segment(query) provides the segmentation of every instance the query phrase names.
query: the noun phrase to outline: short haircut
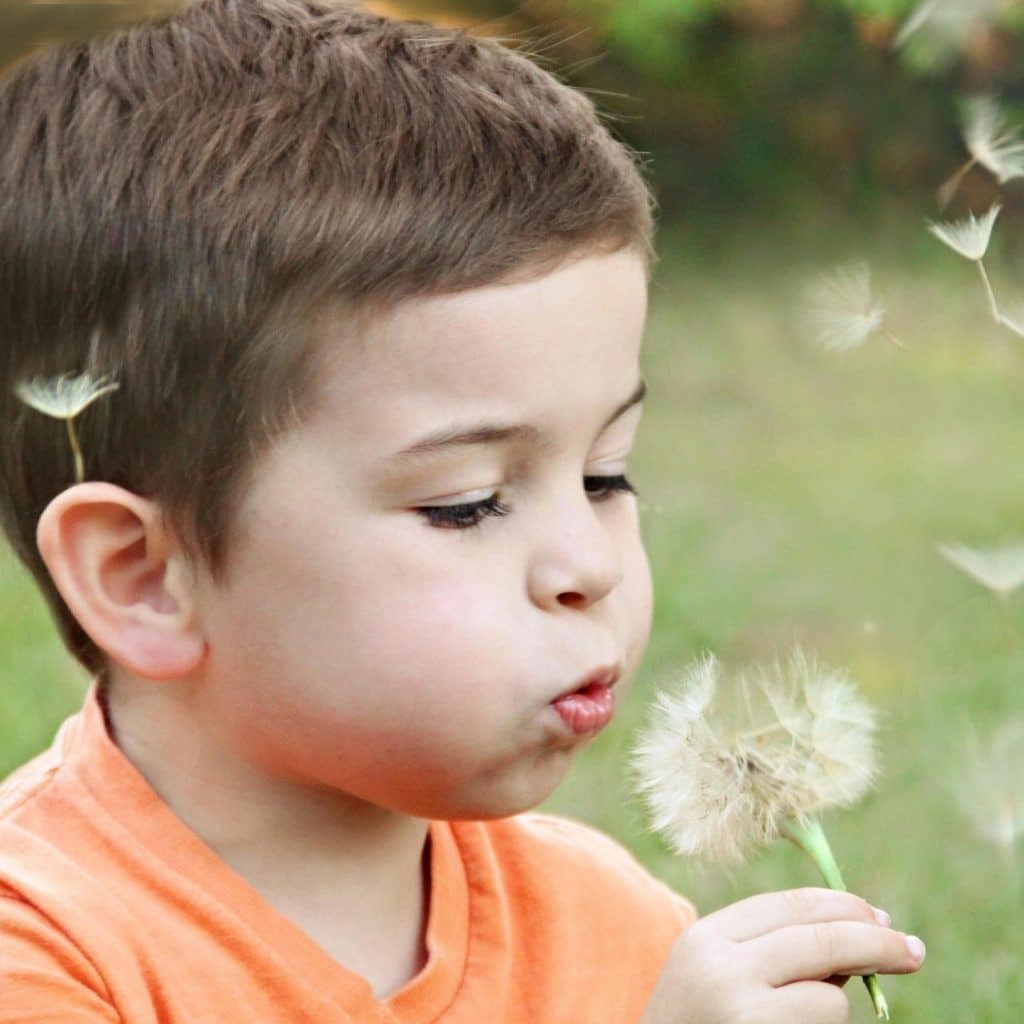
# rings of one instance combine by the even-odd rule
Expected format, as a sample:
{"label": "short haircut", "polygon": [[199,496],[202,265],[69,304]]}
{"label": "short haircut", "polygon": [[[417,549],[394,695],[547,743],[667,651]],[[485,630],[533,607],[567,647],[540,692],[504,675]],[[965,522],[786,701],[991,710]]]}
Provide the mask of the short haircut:
{"label": "short haircut", "polygon": [[35,546],[36,525],[45,506],[74,480],[72,453],[62,424],[27,407],[12,394],[19,380],[71,373],[107,374],[121,385],[75,420],[89,479],[108,481],[157,501],[190,554],[222,573],[233,513],[258,454],[307,412],[319,313],[329,306],[352,318],[406,299],[536,276],[578,255],[634,247],[651,266],[654,201],[637,154],[611,134],[589,97],[502,42],[420,22],[387,18],[332,0],[200,0],[175,12],[84,43],[51,48],[13,68],[0,84],[0,339],[3,351],[0,514],[9,541],[42,587],[70,651],[90,670],[102,669],[105,659],[65,607]]}

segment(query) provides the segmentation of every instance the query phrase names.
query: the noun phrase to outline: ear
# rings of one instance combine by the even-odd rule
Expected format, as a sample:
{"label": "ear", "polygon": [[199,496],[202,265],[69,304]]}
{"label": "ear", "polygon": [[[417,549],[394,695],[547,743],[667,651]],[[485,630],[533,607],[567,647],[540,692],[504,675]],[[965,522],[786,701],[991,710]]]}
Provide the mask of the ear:
{"label": "ear", "polygon": [[183,677],[197,667],[205,652],[205,640],[198,620],[192,570],[185,553],[165,525],[159,506],[122,488],[104,482],[87,482],[67,488],[48,505],[37,524],[37,543],[44,562],[65,603],[91,639],[116,662],[137,676],[159,680]]}

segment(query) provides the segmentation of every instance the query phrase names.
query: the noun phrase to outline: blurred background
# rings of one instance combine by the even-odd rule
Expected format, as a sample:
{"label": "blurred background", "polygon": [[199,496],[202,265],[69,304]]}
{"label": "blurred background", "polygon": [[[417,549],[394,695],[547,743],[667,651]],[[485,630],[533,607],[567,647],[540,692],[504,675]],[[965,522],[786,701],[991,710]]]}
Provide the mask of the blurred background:
{"label": "blurred background", "polygon": [[[968,160],[963,137],[964,100],[985,93],[996,98],[1010,125],[1024,124],[1024,5],[1016,0],[568,0],[409,2],[367,3],[367,7],[502,37],[593,97],[614,132],[642,154],[660,203],[659,251],[644,361],[651,388],[633,471],[658,598],[648,658],[615,724],[588,747],[547,809],[589,820],[621,839],[654,871],[708,910],[756,891],[818,883],[809,862],[781,843],[738,868],[682,862],[646,831],[643,813],[629,794],[626,762],[650,695],[703,651],[714,651],[727,669],[774,658],[797,642],[850,673],[881,711],[884,772],[877,792],[856,809],[825,822],[850,887],[891,912],[897,927],[922,936],[930,952],[921,975],[884,982],[896,1021],[1018,1022],[1024,1014],[1024,910],[1019,861],[1024,830],[1024,756],[992,760],[996,732],[1024,719],[1024,558],[1006,564],[1007,551],[1023,542],[1024,340],[991,319],[976,269],[929,233],[926,224],[1004,205],[984,262],[1006,309],[1024,309],[1024,185],[972,166],[949,205],[940,210],[935,191]],[[59,722],[79,706],[86,681],[62,652],[40,600],[8,553],[0,554],[0,776],[48,744]],[[899,347],[877,332],[847,352],[829,351],[807,326],[803,304],[809,279],[853,259],[869,261],[874,296]],[[101,33],[170,4],[5,1],[0,8],[0,67],[54,41]],[[1001,595],[939,556],[940,542],[994,552],[1009,580]],[[866,994],[850,988],[854,1022],[872,1020]]]}

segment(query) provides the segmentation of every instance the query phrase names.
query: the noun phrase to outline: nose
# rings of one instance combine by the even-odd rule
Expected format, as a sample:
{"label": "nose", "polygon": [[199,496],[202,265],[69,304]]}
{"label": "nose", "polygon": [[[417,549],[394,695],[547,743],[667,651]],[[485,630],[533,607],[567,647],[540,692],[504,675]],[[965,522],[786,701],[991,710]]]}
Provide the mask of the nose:
{"label": "nose", "polygon": [[542,608],[573,607],[584,609],[604,598],[624,579],[623,562],[618,538],[609,519],[611,512],[594,503],[582,492],[569,501],[564,500],[546,516],[539,529],[541,539],[535,547],[529,571],[528,584],[532,601]]}

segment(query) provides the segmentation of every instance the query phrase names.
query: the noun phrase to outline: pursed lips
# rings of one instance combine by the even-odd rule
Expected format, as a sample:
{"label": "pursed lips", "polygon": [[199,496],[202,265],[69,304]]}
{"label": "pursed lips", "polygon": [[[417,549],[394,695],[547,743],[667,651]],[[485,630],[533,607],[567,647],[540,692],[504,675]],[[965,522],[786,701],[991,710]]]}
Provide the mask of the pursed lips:
{"label": "pursed lips", "polygon": [[591,688],[598,687],[613,687],[621,675],[621,665],[614,664],[595,669],[588,673],[574,684],[564,690],[554,698],[553,702],[575,693],[584,692]]}

